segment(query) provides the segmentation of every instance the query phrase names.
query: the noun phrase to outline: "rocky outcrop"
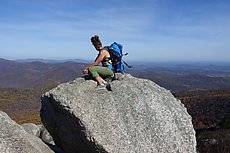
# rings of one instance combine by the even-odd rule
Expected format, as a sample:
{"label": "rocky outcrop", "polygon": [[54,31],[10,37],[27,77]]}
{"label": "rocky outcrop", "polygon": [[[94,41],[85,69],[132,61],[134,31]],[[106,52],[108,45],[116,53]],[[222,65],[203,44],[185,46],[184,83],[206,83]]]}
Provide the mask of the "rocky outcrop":
{"label": "rocky outcrop", "polygon": [[[47,145],[42,142],[42,140],[35,136],[26,132],[23,127],[19,125],[15,122],[9,118],[9,116],[5,113],[1,111],[0,112],[0,152],[3,153],[54,153]],[[33,133],[35,132],[36,133],[34,130]]]}
{"label": "rocky outcrop", "polygon": [[99,91],[95,90],[96,82],[92,80],[86,80],[83,78],[78,78],[71,82],[61,84],[43,95],[42,99],[41,116],[43,123],[52,136],[56,144],[62,147],[65,153],[175,153],[192,153],[196,152],[196,143],[195,132],[192,125],[191,118],[183,104],[172,95],[171,92],[161,87],[149,80],[132,77],[131,75],[126,74],[123,80],[110,82],[112,91],[104,90]]}

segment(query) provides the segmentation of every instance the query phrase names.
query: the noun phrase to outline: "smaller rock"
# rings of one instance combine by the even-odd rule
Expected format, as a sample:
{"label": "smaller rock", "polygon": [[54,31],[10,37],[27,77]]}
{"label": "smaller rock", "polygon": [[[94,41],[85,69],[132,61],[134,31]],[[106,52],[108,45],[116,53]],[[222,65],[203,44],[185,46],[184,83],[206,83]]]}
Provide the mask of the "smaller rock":
{"label": "smaller rock", "polygon": [[40,135],[40,137],[44,143],[45,143],[56,153],[64,153],[64,152],[60,147],[56,145],[52,137],[48,131],[44,126],[45,125],[40,125],[40,132],[41,130]]}
{"label": "smaller rock", "polygon": [[47,129],[42,125],[40,131],[41,131],[40,136],[40,137],[42,140],[44,142],[48,144],[55,145],[55,144],[52,137],[49,133]]}
{"label": "smaller rock", "polygon": [[40,137],[41,129],[40,127],[33,123],[25,123],[21,125],[24,129],[24,130],[30,134],[34,135],[38,137]]}

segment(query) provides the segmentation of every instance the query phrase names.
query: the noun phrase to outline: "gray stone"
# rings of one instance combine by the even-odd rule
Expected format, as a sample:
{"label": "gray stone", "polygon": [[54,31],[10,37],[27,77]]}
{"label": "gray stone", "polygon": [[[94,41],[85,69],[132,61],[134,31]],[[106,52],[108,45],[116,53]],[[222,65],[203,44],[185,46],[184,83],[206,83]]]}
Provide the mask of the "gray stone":
{"label": "gray stone", "polygon": [[33,135],[28,133],[24,130],[22,126],[18,125],[15,121],[11,120],[7,114],[1,111],[0,112],[0,152],[3,153],[54,153],[48,146],[43,143],[40,139]]}
{"label": "gray stone", "polygon": [[24,130],[30,134],[34,135],[41,139],[41,140],[47,144],[51,145],[55,145],[55,144],[52,137],[47,130],[43,125],[37,125],[33,123],[25,123],[21,125],[24,129]]}
{"label": "gray stone", "polygon": [[34,135],[38,137],[40,137],[41,131],[41,130],[40,126],[37,125],[33,123],[25,123],[21,125],[24,129],[24,130],[30,134]]}
{"label": "gray stone", "polygon": [[47,144],[55,153],[64,153],[64,152],[60,147],[55,144],[52,137],[47,130],[43,125],[40,125],[40,132],[41,130],[40,136],[41,140]]}
{"label": "gray stone", "polygon": [[55,144],[52,137],[44,126],[42,124],[41,129],[40,138],[46,143],[51,145],[55,145]]}
{"label": "gray stone", "polygon": [[126,73],[122,80],[111,82],[112,91],[102,90],[95,90],[96,82],[92,80],[85,81],[83,78],[78,78],[71,82],[61,84],[43,95],[42,99],[41,116],[43,123],[52,136],[56,144],[62,147],[66,153],[154,153],[196,153],[196,143],[195,132],[192,125],[191,118],[183,104],[172,95],[171,92],[159,86],[150,80],[136,78]]}

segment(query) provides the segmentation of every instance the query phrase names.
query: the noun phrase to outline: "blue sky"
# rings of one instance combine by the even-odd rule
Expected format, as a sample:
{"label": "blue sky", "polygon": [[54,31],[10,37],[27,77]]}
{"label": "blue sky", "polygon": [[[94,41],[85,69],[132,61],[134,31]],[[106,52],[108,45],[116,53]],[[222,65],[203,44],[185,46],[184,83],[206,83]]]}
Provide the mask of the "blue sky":
{"label": "blue sky", "polygon": [[90,37],[96,34],[100,36],[103,45],[108,45],[114,41],[121,43],[124,47],[124,51],[129,53],[125,60],[168,61],[230,61],[230,0],[0,0],[0,57],[8,59],[42,58],[49,59],[89,59],[93,60],[97,54],[90,42]]}

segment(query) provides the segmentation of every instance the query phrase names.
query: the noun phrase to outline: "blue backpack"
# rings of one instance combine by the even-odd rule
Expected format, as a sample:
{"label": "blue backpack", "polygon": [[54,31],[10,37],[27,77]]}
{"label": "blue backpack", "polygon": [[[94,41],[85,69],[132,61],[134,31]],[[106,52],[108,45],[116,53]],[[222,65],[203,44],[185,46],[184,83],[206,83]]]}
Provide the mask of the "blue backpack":
{"label": "blue backpack", "polygon": [[109,46],[107,46],[107,49],[110,54],[110,58],[112,62],[113,70],[115,72],[119,72],[123,73],[124,69],[124,64],[129,68],[133,67],[131,66],[129,66],[126,62],[122,60],[122,57],[128,54],[129,53],[123,54],[122,52],[123,46],[121,44],[114,42]]}

